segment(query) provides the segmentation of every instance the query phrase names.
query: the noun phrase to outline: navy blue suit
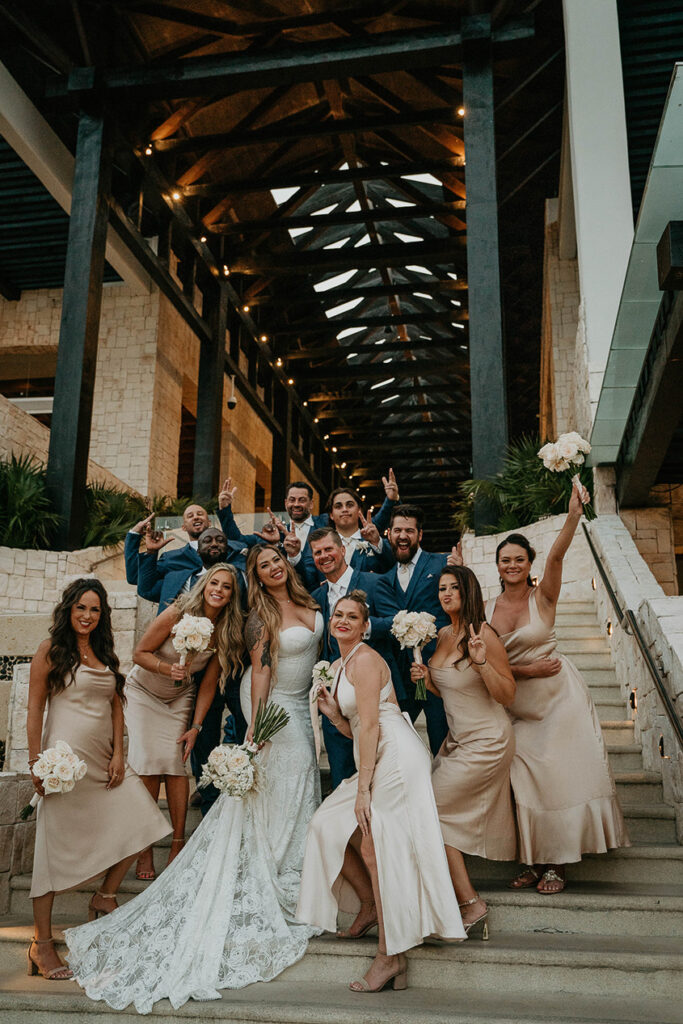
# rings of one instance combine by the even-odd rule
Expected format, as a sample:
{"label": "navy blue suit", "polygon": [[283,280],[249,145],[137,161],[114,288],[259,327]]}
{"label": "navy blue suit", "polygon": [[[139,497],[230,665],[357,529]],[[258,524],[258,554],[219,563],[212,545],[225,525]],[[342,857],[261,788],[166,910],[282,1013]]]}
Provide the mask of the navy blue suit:
{"label": "navy blue suit", "polygon": [[[374,595],[376,615],[387,619],[390,627],[396,613],[401,610],[431,613],[435,616],[437,630],[448,624],[450,620],[441,607],[438,598],[438,583],[440,574],[446,563],[447,557],[446,553],[430,553],[422,550],[414,567],[408,588],[405,593],[397,579],[398,569],[397,565],[378,579]],[[410,680],[411,651],[400,649],[397,641],[392,640],[400,677],[400,686],[394,683],[402,709],[409,713],[413,722],[423,708],[427,721],[427,729],[432,753],[436,754],[447,734],[448,728],[442,700],[428,691],[426,703],[415,701],[414,686]],[[423,659],[426,663],[436,647],[436,639],[423,648]]]}
{"label": "navy blue suit", "polygon": [[[386,659],[394,677],[397,667],[392,651],[390,632],[391,621],[377,617],[375,611],[374,592],[379,577],[375,573],[363,572],[355,569],[351,578],[348,590],[360,589],[366,593],[370,613],[371,633],[368,644]],[[322,726],[330,767],[332,788],[336,788],[344,779],[352,776],[356,771],[353,753],[353,741],[339,732],[326,717],[322,715]],[[330,636],[328,626],[332,611],[329,602],[329,585],[326,581],[312,593],[313,599],[319,604],[324,621],[323,647],[321,657],[331,663],[340,657],[340,653],[337,640]]]}
{"label": "navy blue suit", "polygon": [[132,585],[137,585],[138,579],[138,562],[140,543],[143,535],[129,531],[126,535],[124,543],[124,556],[126,576],[126,581]]}

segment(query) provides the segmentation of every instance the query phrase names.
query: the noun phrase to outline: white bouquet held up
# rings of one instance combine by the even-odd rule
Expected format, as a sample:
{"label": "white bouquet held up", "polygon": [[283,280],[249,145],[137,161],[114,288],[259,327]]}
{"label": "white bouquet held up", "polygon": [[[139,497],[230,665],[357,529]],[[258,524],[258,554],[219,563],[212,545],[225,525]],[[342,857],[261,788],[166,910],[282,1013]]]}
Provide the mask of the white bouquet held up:
{"label": "white bouquet held up", "polygon": [[[391,629],[392,634],[398,641],[402,649],[412,648],[414,661],[418,664],[423,664],[421,649],[437,635],[435,623],[435,616],[425,612],[411,612],[401,609],[394,617]],[[417,700],[426,701],[427,694],[424,675],[416,684],[415,696]]]}
{"label": "white bouquet held up", "polygon": [[[559,473],[564,473],[584,464],[586,455],[591,452],[591,445],[574,430],[560,435],[556,441],[546,443],[538,452],[538,456],[542,461],[545,468],[552,472]],[[582,485],[578,473],[574,472],[571,481],[577,488],[580,495],[582,492]],[[584,503],[586,517],[591,520],[594,516],[588,498]]]}
{"label": "white bouquet held up", "polygon": [[330,662],[325,660],[320,660],[313,666],[312,675],[312,688],[309,695],[311,702],[316,701],[323,688],[329,691],[334,681],[334,674],[332,671]]}
{"label": "white bouquet held up", "polygon": [[[213,631],[213,624],[207,617],[195,616],[186,613],[171,629],[173,648],[180,653],[180,665],[184,667],[194,654],[209,650],[209,644]],[[173,684],[177,687],[181,686],[182,680],[175,680]]]}
{"label": "white bouquet held up", "polygon": [[212,784],[222,793],[237,799],[242,799],[250,790],[258,788],[261,768],[253,761],[261,745],[269,740],[289,722],[289,715],[283,708],[273,702],[268,702],[265,707],[260,699],[254,726],[252,742],[239,745],[220,745],[212,750],[202,771],[198,786],[202,788]]}
{"label": "white bouquet held up", "polygon": [[[87,766],[85,762],[78,758],[68,743],[59,739],[53,747],[49,748],[39,754],[38,758],[32,766],[32,773],[40,779],[46,796],[58,793],[67,793],[74,789],[76,782],[81,780],[87,772]],[[20,818],[25,821],[29,818],[42,797],[36,792],[29,803],[20,811]]]}

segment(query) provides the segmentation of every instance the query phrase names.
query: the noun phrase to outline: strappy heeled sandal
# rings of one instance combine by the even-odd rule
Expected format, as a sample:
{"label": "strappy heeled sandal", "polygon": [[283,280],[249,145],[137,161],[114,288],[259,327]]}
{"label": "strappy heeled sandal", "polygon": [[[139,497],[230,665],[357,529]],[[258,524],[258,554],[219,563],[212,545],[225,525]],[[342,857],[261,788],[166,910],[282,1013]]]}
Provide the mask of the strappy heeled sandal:
{"label": "strappy heeled sandal", "polygon": [[[88,905],[88,921],[91,922],[98,919],[101,916],[105,916],[113,912],[113,910],[118,909],[117,897],[116,893],[111,894],[100,891],[95,892]],[[104,899],[113,899],[117,905],[110,910],[93,906],[93,900],[98,896]]]}
{"label": "strappy heeled sandal", "polygon": [[140,868],[140,856],[136,862],[135,879],[143,881],[152,881],[156,879],[157,876],[152,856],[152,868]]}
{"label": "strappy heeled sandal", "polygon": [[349,984],[349,989],[353,992],[360,994],[373,993],[378,993],[390,986],[396,991],[407,989],[407,962],[403,954],[399,954],[397,970],[388,977],[378,987],[371,987],[365,978],[357,979]]}
{"label": "strappy heeled sandal", "polygon": [[[352,932],[351,929],[353,926],[345,931],[337,931],[336,937],[343,939],[359,939],[366,935],[370,930],[379,924],[376,915],[374,920],[365,925],[359,932]],[[360,900],[361,909],[370,906],[375,907],[375,899],[368,900]]]}
{"label": "strappy heeled sandal", "polygon": [[54,938],[39,940],[33,937],[27,951],[27,973],[30,977],[37,974],[48,980],[69,980],[73,979],[73,972],[69,967],[64,964],[48,970],[44,970],[31,956],[31,948],[33,944],[45,944],[50,943],[54,946]]}
{"label": "strappy heeled sandal", "polygon": [[[536,887],[537,892],[542,895],[557,895],[565,889],[566,885],[566,878],[561,877],[554,868],[549,868],[542,875]],[[560,883],[559,888],[550,889],[540,888],[541,885],[549,882]]]}
{"label": "strappy heeled sandal", "polygon": [[[468,937],[474,928],[482,924],[482,933],[481,937],[483,941],[488,941],[489,937],[488,919],[488,905],[482,915],[470,922],[463,922],[463,927]],[[471,899],[458,904],[459,908],[470,906],[480,901],[479,895],[476,895]]]}
{"label": "strappy heeled sandal", "polygon": [[508,888],[515,890],[535,887],[540,880],[541,876],[539,872],[533,866],[529,866],[508,883]]}

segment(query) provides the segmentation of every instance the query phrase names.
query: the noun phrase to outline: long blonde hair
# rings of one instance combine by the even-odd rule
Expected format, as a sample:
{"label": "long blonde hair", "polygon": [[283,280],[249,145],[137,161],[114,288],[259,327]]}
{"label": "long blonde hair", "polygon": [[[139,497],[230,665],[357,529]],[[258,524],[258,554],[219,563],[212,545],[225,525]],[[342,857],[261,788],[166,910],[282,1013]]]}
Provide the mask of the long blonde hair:
{"label": "long blonde hair", "polygon": [[251,547],[247,560],[248,600],[249,611],[248,624],[255,620],[263,626],[265,632],[264,643],[268,643],[269,647],[271,670],[271,678],[275,680],[279,648],[279,634],[282,624],[282,615],[280,606],[276,600],[260,582],[257,572],[257,560],[264,550],[272,550],[281,555],[286,573],[286,586],[288,595],[292,602],[298,606],[319,610],[319,606],[305,589],[293,567],[275,545],[261,544]]}
{"label": "long blonde hair", "polygon": [[204,591],[218,571],[227,571],[233,579],[233,592],[230,600],[214,621],[214,631],[211,639],[215,645],[221,669],[220,690],[224,691],[228,677],[243,669],[242,656],[244,649],[243,627],[244,619],[240,599],[240,586],[238,574],[234,567],[226,563],[218,563],[209,569],[206,574],[197,581],[188,594],[183,594],[177,598],[175,604],[179,618],[184,614],[204,616]]}

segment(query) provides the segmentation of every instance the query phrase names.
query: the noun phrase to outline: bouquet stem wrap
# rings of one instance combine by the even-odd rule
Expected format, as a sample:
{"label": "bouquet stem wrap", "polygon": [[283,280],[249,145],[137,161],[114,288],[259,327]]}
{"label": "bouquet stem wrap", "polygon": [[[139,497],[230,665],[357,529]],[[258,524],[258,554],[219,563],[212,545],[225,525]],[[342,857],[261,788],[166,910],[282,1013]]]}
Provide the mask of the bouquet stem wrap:
{"label": "bouquet stem wrap", "polygon": [[[425,682],[426,677],[422,675],[415,685],[415,699],[421,701],[426,701],[427,697],[426,683]],[[424,665],[420,646],[413,647],[413,657],[415,664]]]}

